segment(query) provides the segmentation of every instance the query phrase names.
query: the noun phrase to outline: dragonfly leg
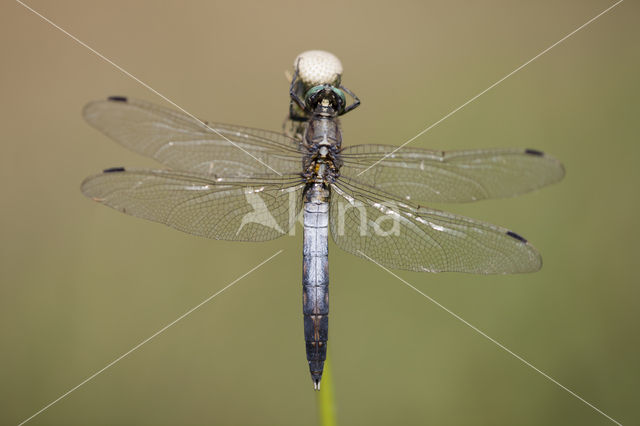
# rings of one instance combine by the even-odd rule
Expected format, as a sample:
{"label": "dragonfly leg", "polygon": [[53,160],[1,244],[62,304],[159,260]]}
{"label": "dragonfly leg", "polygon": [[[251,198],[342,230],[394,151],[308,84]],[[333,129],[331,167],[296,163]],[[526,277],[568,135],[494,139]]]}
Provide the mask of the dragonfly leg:
{"label": "dragonfly leg", "polygon": [[291,99],[299,106],[301,110],[305,111],[305,102],[300,96],[297,91],[298,75],[298,67],[296,66],[289,90]]}
{"label": "dragonfly leg", "polygon": [[340,84],[340,89],[342,90],[351,96],[354,100],[354,102],[350,105],[346,107],[342,113],[343,114],[344,114],[356,108],[360,105],[361,102],[359,98],[352,92],[347,88],[341,85]]}

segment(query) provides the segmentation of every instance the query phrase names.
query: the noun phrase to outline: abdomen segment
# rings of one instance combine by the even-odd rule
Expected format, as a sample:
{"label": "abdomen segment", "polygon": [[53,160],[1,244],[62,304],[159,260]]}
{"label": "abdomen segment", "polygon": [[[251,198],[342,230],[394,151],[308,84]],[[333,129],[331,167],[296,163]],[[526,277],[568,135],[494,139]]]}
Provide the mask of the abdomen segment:
{"label": "abdomen segment", "polygon": [[315,389],[319,389],[326,353],[328,333],[329,294],[328,287],[329,283],[328,272],[328,212],[329,204],[325,201],[305,201],[303,216],[304,227],[303,250],[303,301],[304,329],[307,358]]}

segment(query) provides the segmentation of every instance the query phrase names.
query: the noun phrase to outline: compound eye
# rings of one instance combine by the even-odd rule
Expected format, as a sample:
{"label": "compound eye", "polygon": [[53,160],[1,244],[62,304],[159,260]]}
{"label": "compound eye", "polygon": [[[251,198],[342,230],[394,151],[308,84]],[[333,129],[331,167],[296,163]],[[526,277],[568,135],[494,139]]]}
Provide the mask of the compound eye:
{"label": "compound eye", "polygon": [[324,89],[325,85],[319,85],[313,87],[306,92],[305,97],[305,103],[309,108],[314,109],[318,101],[318,98]]}
{"label": "compound eye", "polygon": [[343,111],[346,105],[346,97],[344,93],[341,89],[332,86],[332,90],[335,95],[336,101],[338,103],[337,108],[340,113]]}

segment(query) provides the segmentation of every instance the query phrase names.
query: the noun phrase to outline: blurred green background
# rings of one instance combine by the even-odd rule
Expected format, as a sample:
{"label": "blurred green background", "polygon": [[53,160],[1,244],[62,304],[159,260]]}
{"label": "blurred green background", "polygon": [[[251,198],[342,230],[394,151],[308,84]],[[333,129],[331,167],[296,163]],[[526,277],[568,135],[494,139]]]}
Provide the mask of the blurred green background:
{"label": "blurred green background", "polygon": [[[0,261],[0,424],[17,424],[210,295],[282,248],[278,257],[31,421],[35,425],[188,425],[316,425],[316,400],[304,355],[301,308],[301,235],[253,244],[205,240],[122,214],[85,199],[78,189],[83,177],[110,166],[150,166],[154,163],[122,148],[84,123],[79,112],[86,102],[117,93],[164,104],[162,100],[15,2],[0,5],[2,117]],[[519,198],[439,207],[508,227],[528,238],[543,253],[545,264],[539,273],[517,276],[397,273],[623,424],[640,424],[638,400],[640,333],[639,229],[640,35],[638,2],[626,1],[412,143],[414,147],[449,149],[496,147],[528,147],[543,150],[564,161],[568,174],[561,184]],[[284,2],[100,2],[32,0],[30,5],[195,115],[211,120],[279,130],[288,105],[286,71],[300,51],[323,48],[341,57],[345,68],[344,83],[361,97],[363,106],[343,119],[345,144],[374,143],[400,144],[611,5],[610,1]],[[331,303],[330,350],[339,425],[606,425],[610,421],[372,264],[331,247]]]}

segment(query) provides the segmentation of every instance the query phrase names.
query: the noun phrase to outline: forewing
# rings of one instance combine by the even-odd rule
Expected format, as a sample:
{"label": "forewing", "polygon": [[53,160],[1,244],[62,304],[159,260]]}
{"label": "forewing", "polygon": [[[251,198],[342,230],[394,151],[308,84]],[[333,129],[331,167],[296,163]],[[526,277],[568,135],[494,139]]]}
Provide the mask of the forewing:
{"label": "forewing", "polygon": [[174,169],[195,172],[201,174],[229,176],[247,176],[279,172],[285,174],[299,172],[302,164],[299,143],[284,135],[275,132],[217,123],[204,123],[186,114],[142,101],[119,97],[113,97],[106,100],[96,101],[87,104],[82,112],[86,122],[131,150],[152,158]]}
{"label": "forewing", "polygon": [[299,176],[258,178],[212,178],[208,176],[163,170],[127,170],[115,168],[85,179],[81,187],[83,194],[99,202],[128,214],[168,225],[187,233],[214,239],[238,241],[264,241],[277,238],[287,233],[294,224],[301,207],[303,185]]}
{"label": "forewing", "polygon": [[510,197],[534,190],[561,180],[564,175],[564,169],[561,163],[539,151],[520,149],[495,149],[445,152],[404,147],[391,154],[398,147],[382,145],[358,145],[345,148],[341,156],[345,164],[341,169],[341,175],[355,178],[359,181],[415,203],[452,202],[467,202],[492,198]]}
{"label": "forewing", "polygon": [[332,187],[330,207],[330,225],[333,238],[337,245],[346,251],[364,258],[368,257],[386,267],[406,270],[435,272],[452,271],[485,274],[532,272],[541,268],[541,258],[536,249],[520,236],[506,229],[461,216],[426,208],[413,207],[365,185],[360,184],[353,180],[340,178]]}

